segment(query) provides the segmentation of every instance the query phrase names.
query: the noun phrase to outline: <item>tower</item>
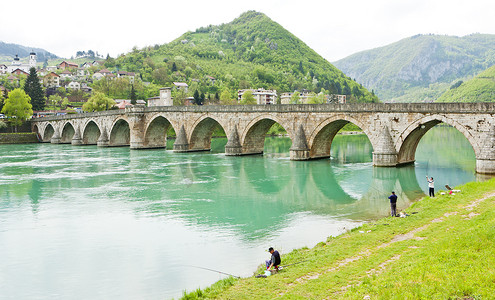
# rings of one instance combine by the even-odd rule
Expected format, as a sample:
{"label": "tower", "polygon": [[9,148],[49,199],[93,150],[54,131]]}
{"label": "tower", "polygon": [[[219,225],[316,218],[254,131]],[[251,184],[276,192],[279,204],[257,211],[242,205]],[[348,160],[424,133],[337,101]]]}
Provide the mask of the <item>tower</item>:
{"label": "tower", "polygon": [[172,106],[173,104],[172,98],[171,95],[171,88],[169,87],[165,87],[167,88],[161,88],[160,91],[160,106]]}
{"label": "tower", "polygon": [[33,50],[30,54],[29,59],[29,65],[30,69],[32,67],[36,67],[37,59],[37,57],[36,52],[35,54]]}

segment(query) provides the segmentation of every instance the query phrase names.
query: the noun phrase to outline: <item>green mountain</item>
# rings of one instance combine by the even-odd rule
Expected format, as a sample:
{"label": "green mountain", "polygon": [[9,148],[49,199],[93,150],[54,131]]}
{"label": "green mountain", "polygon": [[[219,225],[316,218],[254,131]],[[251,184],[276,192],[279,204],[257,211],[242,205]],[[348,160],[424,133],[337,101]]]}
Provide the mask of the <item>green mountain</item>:
{"label": "green mountain", "polygon": [[335,62],[334,65],[369,89],[371,89],[384,101],[410,102],[429,101],[434,101],[454,83],[460,80],[465,80],[471,78],[480,72],[495,64],[495,35],[481,34],[474,34],[463,37],[432,35],[416,35],[386,46],[370,50],[360,52]]}
{"label": "green mountain", "polygon": [[28,47],[16,44],[0,42],[0,63],[10,64],[15,56],[18,55],[21,59],[29,57],[30,52],[34,51],[37,55],[37,62],[43,62],[46,60],[58,58],[58,56],[45,50],[40,48],[36,48]]}
{"label": "green mountain", "polygon": [[174,81],[188,82],[190,91],[198,90],[206,94],[213,94],[228,91],[231,98],[237,98],[237,89],[254,88],[276,89],[279,93],[306,89],[317,93],[324,89],[330,93],[350,95],[350,101],[359,102],[375,102],[379,99],[363,87],[345,75],[299,39],[262,13],[249,11],[229,23],[216,26],[212,25],[200,28],[193,32],[188,32],[168,44],[134,50],[113,60],[107,58],[106,67],[139,73],[143,80],[162,86],[171,85]]}
{"label": "green mountain", "polygon": [[451,86],[451,88],[437,99],[438,102],[495,102],[495,64],[472,79],[466,82],[459,81],[455,84]]}

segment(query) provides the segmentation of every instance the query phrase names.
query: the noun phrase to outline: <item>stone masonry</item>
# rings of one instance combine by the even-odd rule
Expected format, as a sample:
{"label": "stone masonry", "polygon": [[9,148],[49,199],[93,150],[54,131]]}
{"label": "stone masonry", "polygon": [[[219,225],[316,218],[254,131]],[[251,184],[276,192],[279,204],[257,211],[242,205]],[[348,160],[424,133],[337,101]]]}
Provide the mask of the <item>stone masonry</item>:
{"label": "stone masonry", "polygon": [[304,160],[330,157],[331,141],[340,129],[346,124],[350,122],[360,127],[368,137],[373,147],[373,165],[391,167],[414,162],[416,149],[420,140],[427,131],[439,123],[444,123],[452,126],[462,133],[472,145],[476,158],[476,171],[480,173],[495,174],[495,103],[460,103],[444,104],[440,103],[376,104],[285,105],[209,106],[128,107],[124,110],[119,110],[40,118],[32,120],[33,132],[37,132],[44,142],[59,143],[70,143],[74,145],[128,146],[132,149],[161,148],[166,147],[166,132],[171,126],[177,135],[173,151],[185,152],[210,150],[211,139],[213,131],[220,127],[225,131],[228,141],[225,147],[225,155],[263,154],[265,134],[275,122],[285,128],[292,141],[290,156],[292,160]]}

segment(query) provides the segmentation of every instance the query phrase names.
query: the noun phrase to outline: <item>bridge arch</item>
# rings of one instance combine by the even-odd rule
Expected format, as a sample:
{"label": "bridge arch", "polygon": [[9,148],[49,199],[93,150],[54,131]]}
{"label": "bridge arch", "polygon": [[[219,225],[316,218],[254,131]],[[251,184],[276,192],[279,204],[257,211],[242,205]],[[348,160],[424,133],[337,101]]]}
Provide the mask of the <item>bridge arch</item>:
{"label": "bridge arch", "polygon": [[253,119],[246,127],[242,134],[241,139],[242,150],[244,154],[262,154],[264,150],[264,145],[266,134],[271,127],[276,123],[283,127],[287,132],[291,141],[293,141],[291,129],[287,124],[280,119],[275,116],[271,115],[262,115]]}
{"label": "bridge arch", "polygon": [[375,147],[372,133],[369,131],[367,126],[359,120],[346,115],[336,115],[322,121],[313,131],[310,136],[308,146],[310,150],[309,158],[325,158],[330,157],[330,151],[332,142],[336,135],[346,124],[351,123],[361,128],[371,142],[373,149]]}
{"label": "bridge arch", "polygon": [[170,127],[174,128],[169,119],[161,115],[157,115],[152,118],[148,123],[145,128],[145,135],[143,144],[143,148],[166,148],[167,138],[167,132]]}
{"label": "bridge arch", "polygon": [[108,146],[126,146],[130,145],[130,127],[128,121],[122,118],[118,118],[113,122],[110,133],[109,142]]}
{"label": "bridge arch", "polygon": [[55,133],[55,129],[51,123],[47,123],[44,129],[42,136],[42,141],[47,143],[51,141],[51,139],[54,135]]}
{"label": "bridge arch", "polygon": [[189,143],[189,149],[193,151],[198,151],[205,150],[209,151],[211,148],[211,142],[212,136],[215,130],[222,129],[224,133],[226,133],[225,126],[220,123],[217,119],[211,116],[207,115],[203,115],[197,119],[193,125]]}
{"label": "bridge arch", "polygon": [[98,125],[95,120],[91,119],[87,121],[83,128],[84,128],[82,136],[82,144],[85,145],[96,145],[99,138],[101,134],[101,131]]}
{"label": "bridge arch", "polygon": [[67,122],[66,122],[62,128],[60,143],[63,144],[70,144],[75,133],[75,128],[73,124],[69,121]]}
{"label": "bridge arch", "polygon": [[444,123],[453,127],[463,134],[473,148],[475,155],[478,156],[480,148],[476,140],[469,130],[454,120],[441,115],[431,115],[419,119],[410,124],[401,134],[396,145],[397,159],[398,164],[403,164],[410,163],[415,161],[415,155],[417,147],[422,137],[432,128],[440,123]]}

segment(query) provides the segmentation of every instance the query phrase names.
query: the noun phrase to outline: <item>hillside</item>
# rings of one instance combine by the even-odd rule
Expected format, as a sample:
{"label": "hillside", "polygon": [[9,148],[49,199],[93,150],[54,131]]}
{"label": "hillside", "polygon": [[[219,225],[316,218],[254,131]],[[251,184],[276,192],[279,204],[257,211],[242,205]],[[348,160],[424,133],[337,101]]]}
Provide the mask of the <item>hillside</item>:
{"label": "hillside", "polygon": [[13,58],[17,55],[22,59],[28,57],[30,52],[33,51],[37,54],[37,58],[38,62],[43,62],[46,60],[58,58],[58,56],[43,49],[39,48],[28,47],[16,44],[0,42],[0,63],[10,64]]}
{"label": "hillside", "polygon": [[248,11],[230,23],[215,26],[210,25],[185,34],[168,44],[135,50],[106,63],[107,68],[116,67],[122,70],[139,73],[143,80],[163,86],[170,85],[176,81],[187,82],[193,91],[197,89],[208,95],[228,91],[232,97],[236,97],[237,89],[254,88],[276,89],[278,93],[307,89],[318,93],[323,89],[330,93],[353,95],[349,99],[355,102],[365,102],[378,101],[377,97],[349,78],[296,37],[262,13]]}
{"label": "hillside", "polygon": [[494,65],[467,82],[463,82],[459,81],[437,99],[438,102],[495,102],[495,65]]}
{"label": "hillside", "polygon": [[346,74],[377,94],[382,101],[414,102],[435,100],[455,82],[468,79],[489,67],[495,63],[495,35],[481,34],[474,34],[462,37],[431,35],[418,35],[404,39],[392,44],[382,47],[357,53],[333,63]]}

